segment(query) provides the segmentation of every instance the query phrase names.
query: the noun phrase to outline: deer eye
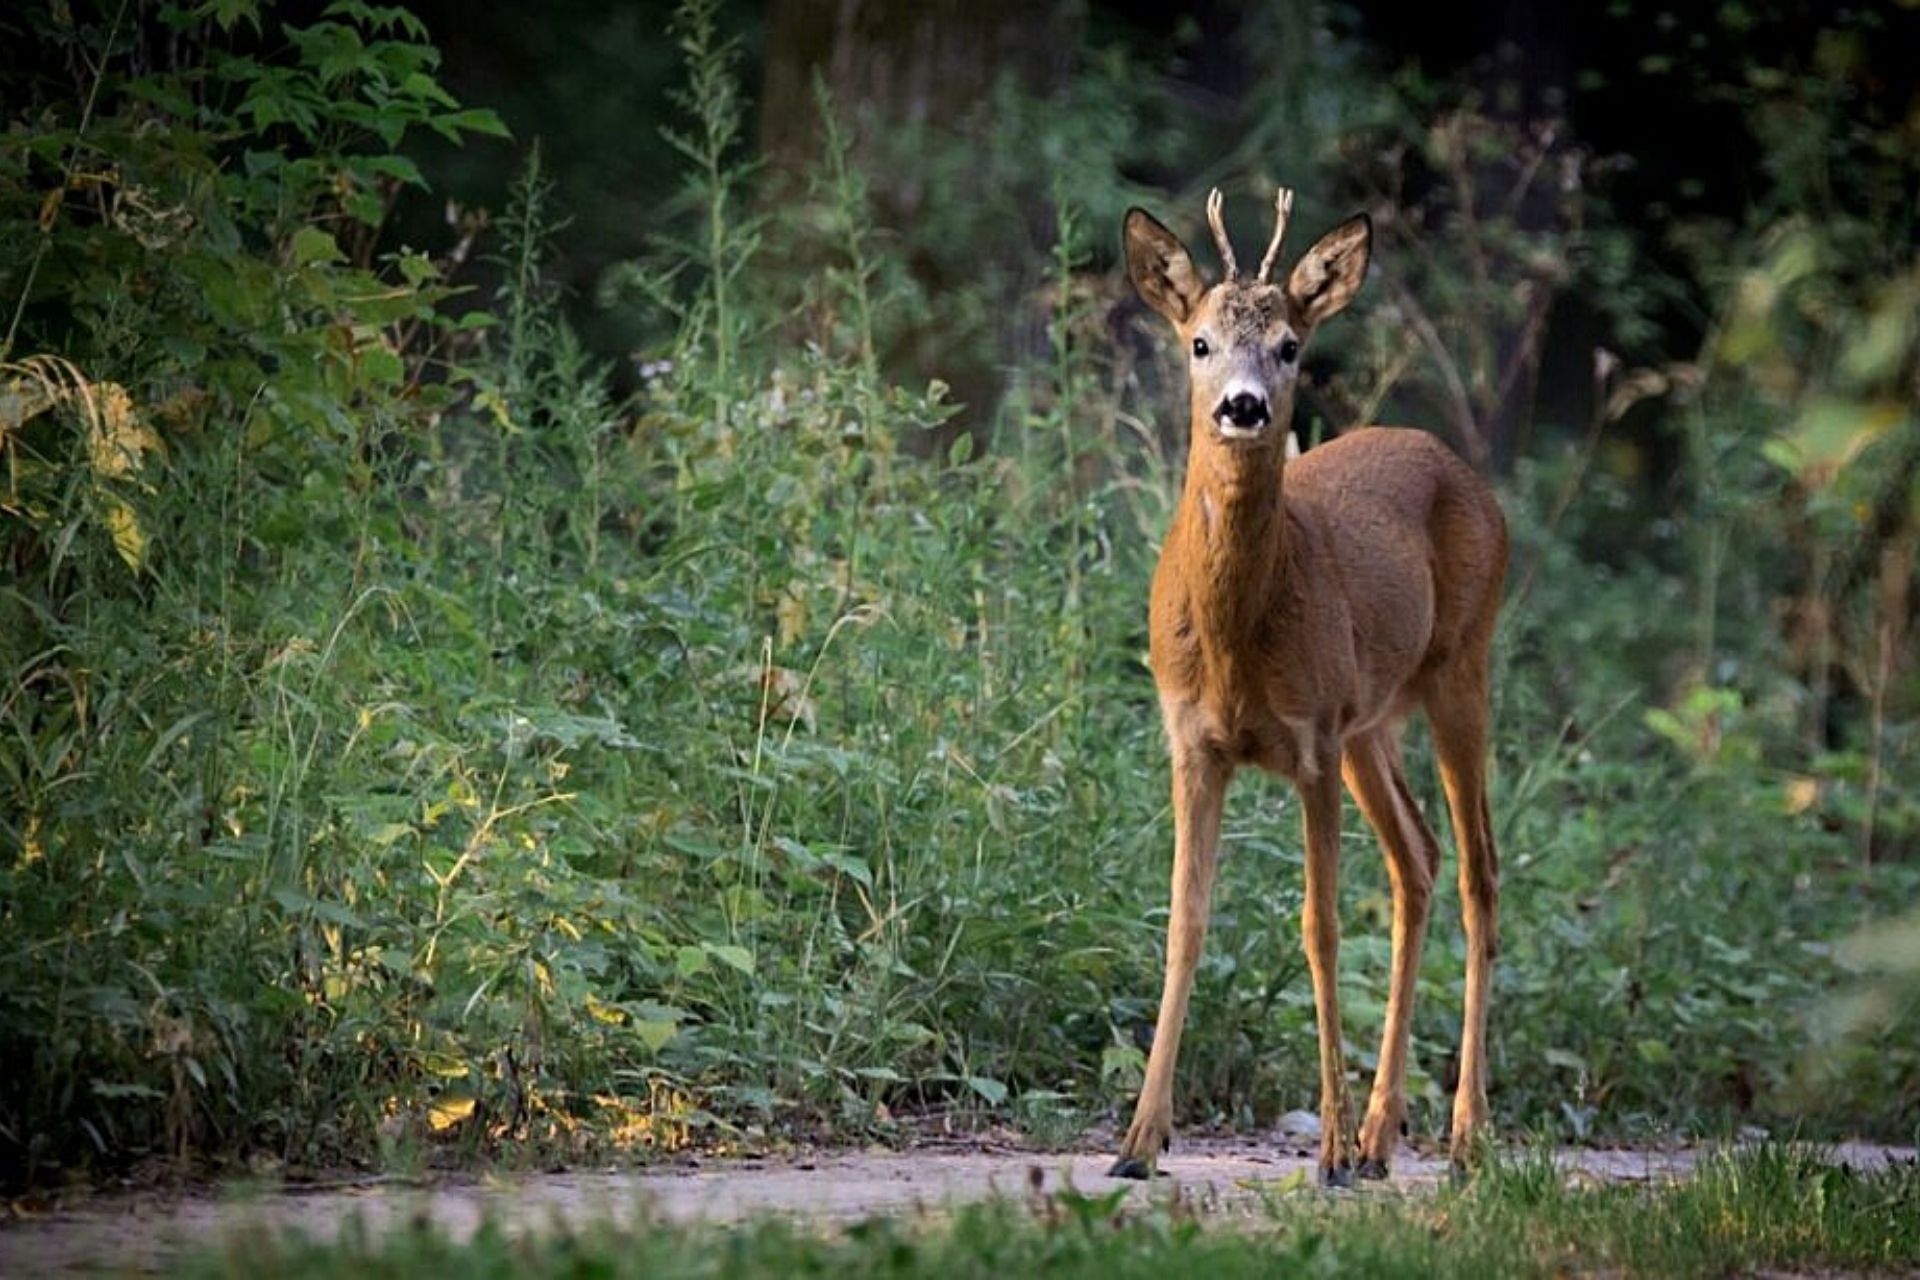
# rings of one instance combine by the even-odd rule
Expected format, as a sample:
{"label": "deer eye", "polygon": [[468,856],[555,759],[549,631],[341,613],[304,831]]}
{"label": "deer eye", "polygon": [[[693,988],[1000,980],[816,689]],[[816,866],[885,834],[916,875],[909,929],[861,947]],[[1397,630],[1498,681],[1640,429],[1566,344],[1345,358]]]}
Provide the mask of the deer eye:
{"label": "deer eye", "polygon": [[1299,355],[1300,345],[1297,339],[1290,337],[1283,340],[1279,348],[1280,359],[1285,363],[1291,364]]}
{"label": "deer eye", "polygon": [[1210,354],[1211,348],[1204,338],[1197,337],[1193,340],[1192,349],[1195,358],[1205,358]]}

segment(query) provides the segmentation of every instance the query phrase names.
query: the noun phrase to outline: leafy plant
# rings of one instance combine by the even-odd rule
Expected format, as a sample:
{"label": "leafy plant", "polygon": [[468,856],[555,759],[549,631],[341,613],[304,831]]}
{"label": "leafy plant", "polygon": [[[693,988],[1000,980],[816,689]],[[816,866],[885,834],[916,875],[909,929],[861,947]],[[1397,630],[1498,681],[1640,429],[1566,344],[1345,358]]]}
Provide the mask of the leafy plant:
{"label": "leafy plant", "polygon": [[[0,1144],[9,1178],[245,1159],[258,1168],[509,1155],[564,1160],[786,1134],[888,1136],[1011,1113],[1046,1141],[1129,1100],[1157,985],[1169,819],[1140,605],[1176,479],[1160,371],[1110,304],[1104,227],[1185,132],[1212,137],[1112,48],[1062,103],[997,90],[981,158],[915,135],[895,159],[922,163],[939,215],[901,230],[874,189],[855,104],[829,103],[815,179],[780,205],[760,201],[734,39],[712,3],[680,10],[682,188],[658,211],[654,252],[613,280],[655,317],[630,397],[575,333],[556,279],[569,195],[534,148],[498,215],[453,209],[445,245],[395,245],[388,212],[424,179],[409,157],[419,137],[498,132],[439,87],[437,57],[410,13],[341,2],[305,26],[261,5],[38,9],[14,22],[35,54],[8,60],[0,193],[0,296],[12,304],[0,382],[0,1058]],[[1804,263],[1857,263],[1864,237],[1784,224],[1731,269],[1722,323],[1696,361],[1596,362],[1586,428],[1509,436],[1516,575],[1500,651],[1497,822],[1507,865],[1494,1080],[1500,1120],[1583,1138],[1757,1122],[1901,1131],[1913,1121],[1912,1042],[1879,1025],[1817,1081],[1797,1046],[1845,974],[1829,943],[1913,888],[1896,855],[1911,822],[1902,520],[1882,524],[1909,427],[1873,416],[1912,373],[1902,276],[1848,267],[1844,289]],[[1495,295],[1508,266],[1539,259],[1545,294],[1624,270],[1628,242],[1594,205],[1560,202],[1545,223],[1484,215],[1515,172],[1484,153],[1500,129],[1477,114],[1438,116],[1345,44],[1286,101],[1249,109],[1303,131],[1312,172],[1354,191],[1374,169],[1336,144],[1357,121],[1374,141],[1444,135],[1469,184],[1378,191],[1419,235],[1394,253],[1463,379],[1476,431],[1520,402],[1481,397],[1539,300]],[[1279,786],[1240,791],[1180,1078],[1183,1119],[1257,1124],[1312,1094],[1311,1003],[1299,957],[1296,816]],[[1813,682],[1761,618],[1821,555],[1830,649],[1879,701],[1812,750]],[[1443,901],[1421,981],[1414,1089],[1419,1134],[1443,1124],[1460,1003],[1459,934]],[[1368,1068],[1387,974],[1382,868],[1350,858],[1345,1003],[1356,1069]],[[1320,384],[1430,400],[1440,374],[1400,339],[1344,351]],[[1684,415],[1672,491],[1651,496],[1622,461],[1627,411]],[[912,355],[945,342],[995,369],[998,411],[958,434],[949,385]],[[1014,263],[930,295],[907,253]],[[1410,773],[1437,814],[1425,741],[1414,734]],[[1255,174],[1231,149],[1202,166]]]}

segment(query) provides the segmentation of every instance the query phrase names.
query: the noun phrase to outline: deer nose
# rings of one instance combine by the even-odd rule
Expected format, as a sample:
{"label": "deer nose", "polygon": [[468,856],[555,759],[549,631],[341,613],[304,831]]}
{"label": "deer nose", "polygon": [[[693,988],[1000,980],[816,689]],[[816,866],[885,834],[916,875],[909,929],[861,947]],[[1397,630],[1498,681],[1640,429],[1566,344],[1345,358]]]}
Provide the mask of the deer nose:
{"label": "deer nose", "polygon": [[1271,417],[1265,397],[1250,391],[1240,391],[1221,400],[1214,413],[1215,422],[1231,425],[1242,430],[1249,430],[1270,425]]}

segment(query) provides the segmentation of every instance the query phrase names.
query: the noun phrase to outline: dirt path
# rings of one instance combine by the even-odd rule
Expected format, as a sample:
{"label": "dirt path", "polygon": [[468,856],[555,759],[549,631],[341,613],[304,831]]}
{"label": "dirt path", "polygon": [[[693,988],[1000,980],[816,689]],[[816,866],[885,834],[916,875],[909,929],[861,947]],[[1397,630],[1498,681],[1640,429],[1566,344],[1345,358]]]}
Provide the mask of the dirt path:
{"label": "dirt path", "polygon": [[[1168,1176],[1151,1185],[1114,1183],[1103,1176],[1110,1157],[1102,1154],[1041,1154],[987,1145],[963,1151],[861,1152],[694,1163],[638,1171],[533,1175],[456,1181],[427,1186],[380,1183],[320,1190],[209,1195],[101,1197],[76,1208],[0,1226],[0,1277],[160,1270],[183,1252],[213,1246],[242,1228],[296,1229],[329,1240],[357,1217],[375,1235],[427,1219],[456,1238],[466,1238],[489,1216],[514,1233],[594,1219],[630,1222],[644,1216],[680,1221],[729,1222],[756,1215],[785,1214],[831,1221],[948,1205],[998,1195],[1026,1196],[1036,1169],[1049,1191],[1067,1184],[1092,1193],[1126,1186],[1135,1200],[1181,1191],[1199,1205],[1224,1214],[1249,1213],[1296,1174],[1313,1177],[1313,1161],[1292,1139],[1286,1138],[1188,1138],[1162,1162]],[[1684,1177],[1700,1156],[1696,1150],[1606,1151],[1568,1149],[1556,1158],[1577,1175],[1607,1182]],[[1447,1174],[1444,1160],[1403,1152],[1390,1187],[1429,1189]],[[1867,1169],[1914,1158],[1913,1150],[1845,1143],[1831,1150],[1831,1159]]]}

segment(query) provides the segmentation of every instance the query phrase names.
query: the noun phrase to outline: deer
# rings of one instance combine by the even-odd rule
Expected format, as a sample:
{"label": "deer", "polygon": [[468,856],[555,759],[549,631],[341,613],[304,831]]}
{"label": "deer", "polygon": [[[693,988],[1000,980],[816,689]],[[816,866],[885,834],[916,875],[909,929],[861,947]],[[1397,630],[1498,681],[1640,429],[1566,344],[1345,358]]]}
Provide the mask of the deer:
{"label": "deer", "polygon": [[[1171,323],[1188,358],[1190,430],[1184,483],[1151,581],[1149,652],[1171,764],[1174,850],[1163,990],[1140,1094],[1110,1177],[1151,1178],[1172,1137],[1174,1066],[1208,922],[1226,790],[1239,767],[1253,765],[1292,782],[1304,820],[1303,942],[1315,1001],[1320,1086],[1318,1174],[1325,1187],[1386,1177],[1407,1120],[1404,1087],[1416,982],[1441,851],[1403,772],[1399,729],[1415,708],[1425,713],[1454,830],[1466,950],[1464,1019],[1448,1149],[1457,1173],[1475,1160],[1488,1128],[1486,1024],[1497,941],[1498,863],[1488,805],[1490,655],[1508,560],[1506,521],[1488,483],[1433,435],[1417,428],[1360,427],[1300,454],[1290,429],[1304,348],[1321,324],[1345,308],[1361,287],[1371,258],[1372,222],[1364,212],[1344,220],[1308,248],[1281,285],[1272,282],[1294,195],[1278,189],[1272,239],[1253,279],[1240,276],[1215,188],[1205,209],[1225,275],[1209,286],[1179,238],[1141,207],[1126,212],[1122,243],[1130,280],[1146,304]],[[1339,847],[1343,783],[1382,845],[1392,892],[1390,984],[1380,1055],[1365,1116],[1356,1136],[1346,1076],[1337,985]]]}

